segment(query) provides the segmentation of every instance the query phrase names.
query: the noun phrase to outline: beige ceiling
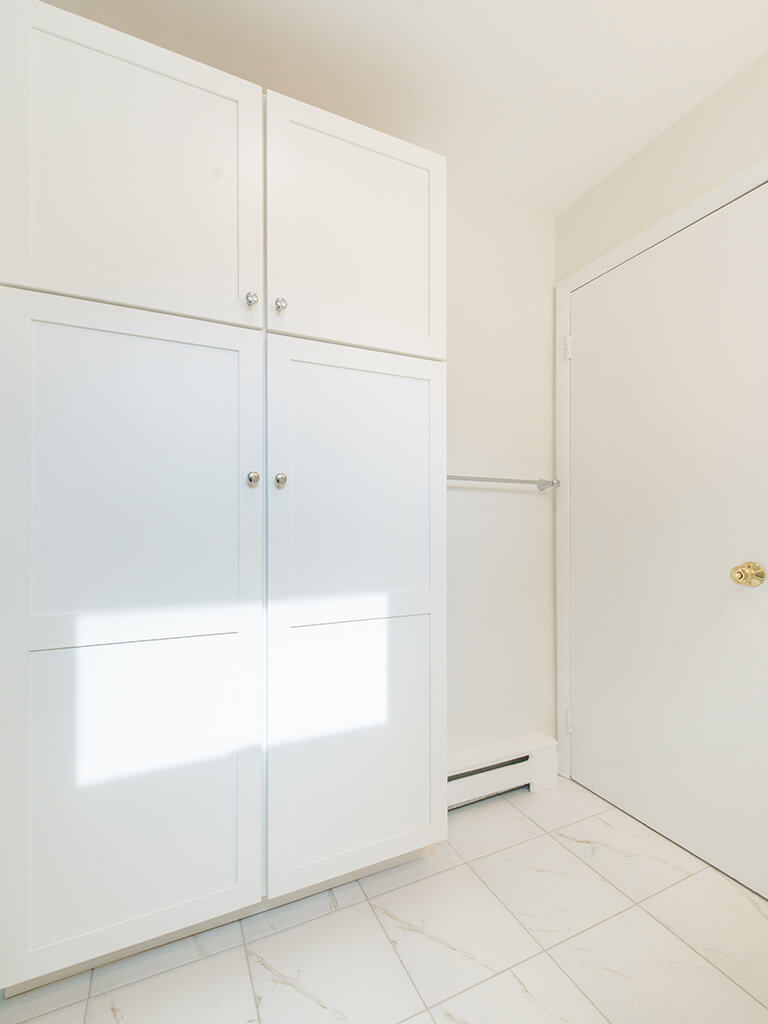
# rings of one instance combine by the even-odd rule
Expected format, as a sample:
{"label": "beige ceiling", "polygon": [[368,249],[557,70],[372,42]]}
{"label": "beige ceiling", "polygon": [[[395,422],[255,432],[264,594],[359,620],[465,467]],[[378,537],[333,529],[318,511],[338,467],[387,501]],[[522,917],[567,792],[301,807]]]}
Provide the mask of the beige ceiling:
{"label": "beige ceiling", "polygon": [[542,209],[561,211],[768,48],[768,2],[762,0],[349,0],[55,0],[61,6],[275,89],[446,154],[451,176]]}

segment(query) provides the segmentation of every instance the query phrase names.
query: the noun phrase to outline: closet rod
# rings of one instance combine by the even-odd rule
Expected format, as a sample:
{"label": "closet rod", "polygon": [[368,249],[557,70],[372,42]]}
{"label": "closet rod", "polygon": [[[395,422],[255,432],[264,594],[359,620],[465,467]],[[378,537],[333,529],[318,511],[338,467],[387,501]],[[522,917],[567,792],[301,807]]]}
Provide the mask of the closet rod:
{"label": "closet rod", "polygon": [[448,481],[455,481],[479,483],[511,484],[522,485],[535,485],[540,492],[551,488],[557,488],[561,485],[559,479],[523,479],[492,477],[461,475],[449,475],[446,476]]}

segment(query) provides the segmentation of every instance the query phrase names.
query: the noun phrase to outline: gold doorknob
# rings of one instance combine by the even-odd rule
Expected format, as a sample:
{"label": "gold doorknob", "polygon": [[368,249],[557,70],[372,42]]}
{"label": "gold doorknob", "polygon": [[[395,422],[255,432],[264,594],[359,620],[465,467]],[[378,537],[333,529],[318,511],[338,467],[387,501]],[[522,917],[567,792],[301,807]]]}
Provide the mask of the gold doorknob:
{"label": "gold doorknob", "polygon": [[730,572],[730,577],[733,582],[740,585],[751,586],[759,586],[765,581],[766,575],[765,571],[761,565],[755,562],[749,561],[732,568]]}

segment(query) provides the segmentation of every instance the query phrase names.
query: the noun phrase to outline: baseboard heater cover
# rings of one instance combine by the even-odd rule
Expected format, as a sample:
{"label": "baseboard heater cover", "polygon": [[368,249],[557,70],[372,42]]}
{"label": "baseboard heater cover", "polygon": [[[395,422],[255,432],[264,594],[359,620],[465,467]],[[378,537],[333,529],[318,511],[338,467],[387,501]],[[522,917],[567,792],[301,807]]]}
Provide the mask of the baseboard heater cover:
{"label": "baseboard heater cover", "polygon": [[557,778],[557,743],[554,738],[543,734],[531,734],[500,743],[496,742],[485,747],[468,749],[451,759],[448,777],[448,806],[452,808],[484,799],[502,792],[528,785],[533,792],[555,786]]}

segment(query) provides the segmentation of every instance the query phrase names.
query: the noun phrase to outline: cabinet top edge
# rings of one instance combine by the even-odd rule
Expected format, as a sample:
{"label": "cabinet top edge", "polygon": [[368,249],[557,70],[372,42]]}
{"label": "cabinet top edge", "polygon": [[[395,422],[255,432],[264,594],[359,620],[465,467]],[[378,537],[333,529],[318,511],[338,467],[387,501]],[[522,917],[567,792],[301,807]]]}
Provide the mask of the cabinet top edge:
{"label": "cabinet top edge", "polygon": [[136,59],[131,49],[140,45],[144,57],[151,53],[165,65],[164,70],[168,71],[168,63],[176,63],[175,73],[182,74],[185,69],[210,78],[212,90],[225,84],[247,90],[256,101],[264,95],[264,91],[259,84],[153,41],[113,27],[105,23],[69,11],[44,0],[20,0],[28,6],[31,28],[68,38],[71,33],[77,43],[97,49],[109,40],[112,48],[117,44],[118,49],[114,56],[128,60]]}
{"label": "cabinet top edge", "polygon": [[294,107],[317,118],[343,122],[354,127],[361,132],[368,134],[370,138],[376,138],[396,143],[407,148],[410,153],[423,155],[425,165],[431,164],[430,170],[445,172],[447,161],[445,156],[429,149],[401,138],[388,132],[371,126],[307,102],[270,89],[264,89],[268,115],[271,104],[288,108]]}

